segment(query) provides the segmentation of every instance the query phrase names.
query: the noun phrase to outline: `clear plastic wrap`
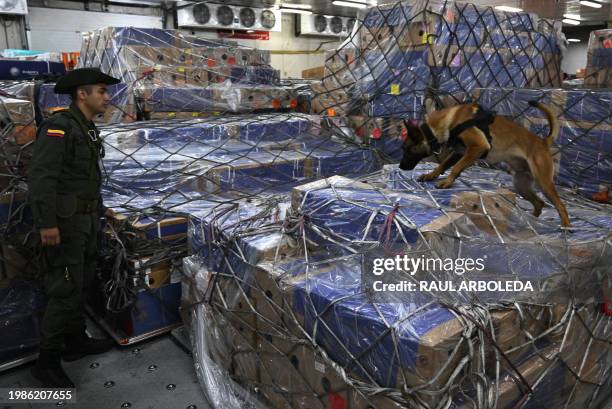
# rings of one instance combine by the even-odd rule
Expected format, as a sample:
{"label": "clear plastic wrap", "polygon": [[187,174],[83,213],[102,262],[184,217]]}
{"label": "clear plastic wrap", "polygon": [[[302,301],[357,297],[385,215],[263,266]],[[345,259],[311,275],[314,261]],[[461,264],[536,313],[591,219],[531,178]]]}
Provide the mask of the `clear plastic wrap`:
{"label": "clear plastic wrap", "polygon": [[145,29],[129,27],[109,27],[88,33],[84,38],[79,66],[98,66],[104,71],[122,80],[122,92],[113,94],[113,110],[120,113],[107,112],[102,122],[109,123],[132,121],[137,118],[156,119],[179,117],[186,118],[189,112],[194,118],[207,113],[236,112],[250,112],[254,110],[284,110],[297,107],[297,95],[294,89],[280,86],[279,71],[270,67],[270,52],[243,47],[226,40],[206,40],[187,35],[177,30]]}

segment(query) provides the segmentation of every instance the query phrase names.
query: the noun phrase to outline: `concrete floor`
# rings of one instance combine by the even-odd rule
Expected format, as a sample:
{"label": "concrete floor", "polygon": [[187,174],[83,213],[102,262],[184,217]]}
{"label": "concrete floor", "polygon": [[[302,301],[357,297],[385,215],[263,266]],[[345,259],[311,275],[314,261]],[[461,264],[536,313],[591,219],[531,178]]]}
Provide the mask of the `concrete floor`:
{"label": "concrete floor", "polygon": [[[63,363],[66,371],[76,385],[76,403],[68,404],[62,407],[81,409],[118,409],[122,408],[141,409],[210,409],[198,383],[193,365],[192,357],[173,336],[167,334],[127,347],[117,347],[102,355],[86,357],[78,361]],[[0,387],[40,387],[29,371],[34,363],[29,363],[0,374]],[[0,404],[0,409],[14,408],[19,409],[57,409],[57,403],[43,403],[27,404],[12,405]],[[88,325],[90,333],[97,333]]]}

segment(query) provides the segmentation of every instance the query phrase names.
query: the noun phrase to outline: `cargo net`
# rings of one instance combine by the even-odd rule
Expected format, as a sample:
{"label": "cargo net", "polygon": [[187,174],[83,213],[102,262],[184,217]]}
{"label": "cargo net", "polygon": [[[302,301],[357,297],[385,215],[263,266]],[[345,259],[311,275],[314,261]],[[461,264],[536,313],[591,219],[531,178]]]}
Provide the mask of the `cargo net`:
{"label": "cargo net", "polygon": [[[612,220],[606,200],[609,175],[610,96],[604,91],[552,89],[559,84],[561,52],[559,26],[526,13],[495,13],[490,9],[452,3],[414,2],[365,9],[347,42],[327,57],[325,79],[304,89],[283,85],[270,67],[270,54],[220,40],[203,40],[172,30],[105,28],[84,37],[81,66],[99,66],[124,81],[111,90],[113,109],[100,119],[105,148],[103,196],[106,205],[121,213],[118,222],[106,226],[101,291],[89,300],[113,314],[137,307],[137,291],[182,280],[182,318],[190,326],[196,371],[209,400],[219,408],[572,408],[604,408],[609,403],[610,383],[610,228]],[[547,133],[548,125],[527,102],[536,99],[555,108],[562,130],[557,141],[558,189],[572,219],[572,231],[561,229],[557,212],[548,205],[537,219],[531,205],[514,192],[510,174],[483,166],[467,169],[450,189],[435,189],[435,182],[420,182],[417,177],[435,166],[425,161],[413,171],[398,170],[405,120],[422,120],[424,113],[457,102],[474,101],[516,119],[540,135]],[[400,255],[426,263],[413,271],[387,274],[400,282],[452,282],[458,291],[400,291],[380,295],[370,290],[374,259]],[[462,283],[474,281],[532,282],[533,291],[461,290]],[[44,116],[70,102],[52,93],[53,84],[42,84],[35,100]],[[456,260],[481,259],[482,272]],[[155,276],[151,272],[165,269],[177,273]],[[361,42],[367,31],[373,40]],[[23,176],[18,187],[25,193]]]}

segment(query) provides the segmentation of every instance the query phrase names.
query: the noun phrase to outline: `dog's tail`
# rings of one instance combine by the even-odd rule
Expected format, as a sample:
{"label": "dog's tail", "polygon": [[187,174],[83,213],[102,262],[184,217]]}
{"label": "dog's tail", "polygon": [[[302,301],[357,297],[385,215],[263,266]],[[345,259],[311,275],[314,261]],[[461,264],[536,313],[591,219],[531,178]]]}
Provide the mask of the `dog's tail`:
{"label": "dog's tail", "polygon": [[556,139],[559,133],[559,125],[557,120],[555,116],[551,110],[546,106],[536,101],[528,101],[529,105],[537,108],[544,112],[546,116],[549,123],[550,130],[548,135],[545,140],[550,147]]}

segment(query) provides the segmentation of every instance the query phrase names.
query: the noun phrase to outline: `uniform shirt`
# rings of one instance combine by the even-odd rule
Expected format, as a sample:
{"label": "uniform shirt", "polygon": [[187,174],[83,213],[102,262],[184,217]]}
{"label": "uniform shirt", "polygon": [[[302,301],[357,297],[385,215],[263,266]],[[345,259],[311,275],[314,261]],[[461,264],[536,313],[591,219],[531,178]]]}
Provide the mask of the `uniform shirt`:
{"label": "uniform shirt", "polygon": [[[73,104],[69,109],[72,114],[64,113],[56,113],[43,123],[38,132],[33,151],[33,155],[28,176],[28,195],[34,218],[34,223],[37,228],[57,227],[57,215],[66,217],[64,207],[73,208],[76,201],[98,201],[98,210],[101,214],[104,209],[100,196],[101,172],[99,164],[101,153],[101,142],[97,128],[92,121],[88,121],[79,109]],[[67,207],[64,203],[71,203]]]}

